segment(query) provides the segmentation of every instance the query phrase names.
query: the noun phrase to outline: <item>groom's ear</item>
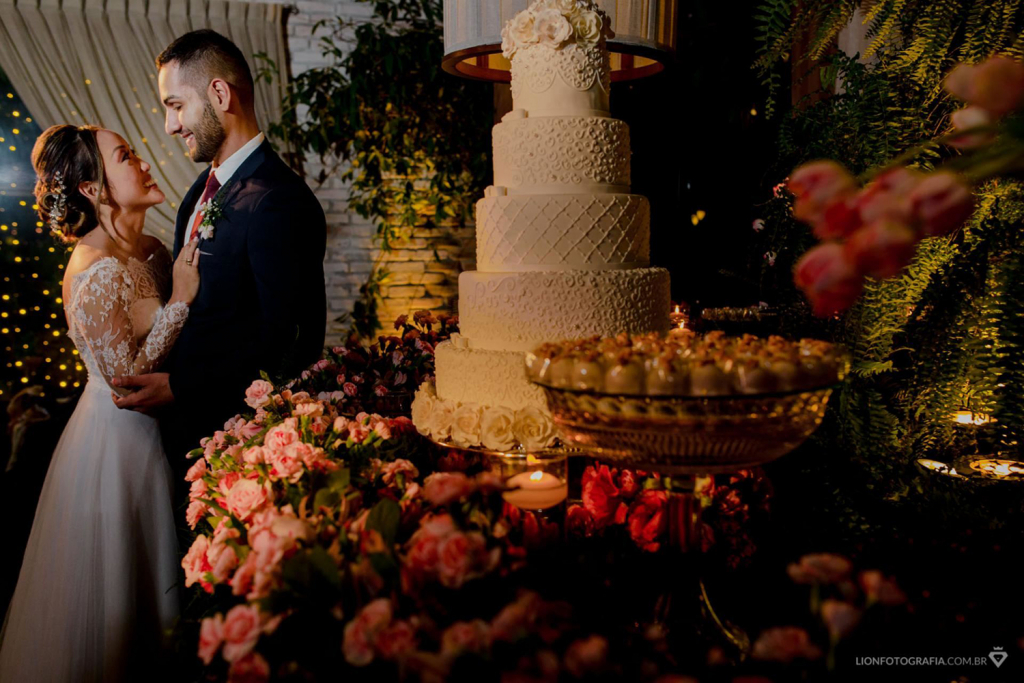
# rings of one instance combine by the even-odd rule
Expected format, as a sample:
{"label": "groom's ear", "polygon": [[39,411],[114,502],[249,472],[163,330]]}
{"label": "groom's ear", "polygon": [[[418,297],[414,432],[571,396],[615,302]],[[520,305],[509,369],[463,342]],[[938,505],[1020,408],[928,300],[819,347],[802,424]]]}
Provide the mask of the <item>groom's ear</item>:
{"label": "groom's ear", "polygon": [[234,102],[235,95],[232,91],[229,83],[222,79],[216,78],[211,81],[208,90],[208,94],[211,104],[217,109],[226,112]]}

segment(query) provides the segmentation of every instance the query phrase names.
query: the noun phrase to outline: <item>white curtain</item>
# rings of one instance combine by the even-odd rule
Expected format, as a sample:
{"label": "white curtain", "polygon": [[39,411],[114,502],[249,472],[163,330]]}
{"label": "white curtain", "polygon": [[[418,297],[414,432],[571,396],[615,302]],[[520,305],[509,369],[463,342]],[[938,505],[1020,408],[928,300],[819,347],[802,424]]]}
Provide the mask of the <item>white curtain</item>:
{"label": "white curtain", "polygon": [[[178,137],[171,138],[164,133],[164,115],[158,92],[155,58],[174,38],[198,28],[212,28],[233,40],[245,55],[254,74],[259,66],[252,55],[264,51],[286,73],[283,5],[212,0],[0,0],[0,65],[42,129],[57,123],[93,124],[121,133],[152,166],[152,173],[169,199],[149,212],[146,231],[170,245],[178,203],[202,169],[185,155],[187,148]],[[256,83],[256,112],[262,127],[280,118],[284,84],[278,80]]]}

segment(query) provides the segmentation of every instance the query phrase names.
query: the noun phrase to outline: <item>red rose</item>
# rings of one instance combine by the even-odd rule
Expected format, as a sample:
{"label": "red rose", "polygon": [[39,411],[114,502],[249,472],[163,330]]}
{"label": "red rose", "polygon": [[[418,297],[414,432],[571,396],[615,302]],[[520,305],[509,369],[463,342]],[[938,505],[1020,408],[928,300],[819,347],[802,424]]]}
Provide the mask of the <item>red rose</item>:
{"label": "red rose", "polygon": [[631,498],[639,492],[641,488],[641,484],[635,472],[627,469],[623,469],[619,471],[618,482],[620,493],[624,498]]}
{"label": "red rose", "polygon": [[595,530],[595,525],[592,515],[582,505],[572,505],[568,510],[566,516],[566,526],[567,532],[570,536],[579,537],[589,537],[593,535]]}
{"label": "red rose", "polygon": [[660,539],[664,534],[667,528],[667,519],[665,513],[665,509],[667,502],[667,495],[665,491],[649,489],[642,492],[638,497],[630,509],[627,522],[630,534],[633,539],[642,550],[654,552],[660,548]]}
{"label": "red rose", "polygon": [[599,527],[607,524],[613,517],[621,502],[619,488],[614,484],[612,471],[605,465],[599,465],[598,467],[588,466],[585,470],[582,477],[582,501],[584,506],[594,519],[594,523]]}
{"label": "red rose", "polygon": [[415,629],[406,621],[394,621],[378,633],[376,640],[376,650],[383,659],[398,659],[415,650],[416,644]]}

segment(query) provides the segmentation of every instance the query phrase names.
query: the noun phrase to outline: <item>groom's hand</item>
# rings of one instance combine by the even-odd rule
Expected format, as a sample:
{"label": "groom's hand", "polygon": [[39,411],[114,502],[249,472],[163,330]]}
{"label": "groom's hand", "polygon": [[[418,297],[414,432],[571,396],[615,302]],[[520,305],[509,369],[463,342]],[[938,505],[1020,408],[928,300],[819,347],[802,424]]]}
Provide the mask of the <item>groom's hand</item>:
{"label": "groom's hand", "polygon": [[117,408],[133,410],[143,413],[149,414],[156,409],[173,402],[174,397],[169,384],[169,373],[150,373],[142,375],[114,377],[111,382],[116,387],[129,389],[133,392],[125,396],[111,396]]}

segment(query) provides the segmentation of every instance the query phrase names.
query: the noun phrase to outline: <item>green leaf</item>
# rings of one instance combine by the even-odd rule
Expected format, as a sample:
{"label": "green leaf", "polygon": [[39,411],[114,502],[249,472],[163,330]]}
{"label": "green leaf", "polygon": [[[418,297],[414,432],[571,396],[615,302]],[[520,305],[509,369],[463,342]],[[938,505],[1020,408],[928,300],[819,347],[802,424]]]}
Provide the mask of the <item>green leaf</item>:
{"label": "green leaf", "polygon": [[397,534],[400,517],[400,505],[389,498],[382,498],[371,510],[366,520],[365,529],[374,530],[380,534],[388,548],[392,547]]}

